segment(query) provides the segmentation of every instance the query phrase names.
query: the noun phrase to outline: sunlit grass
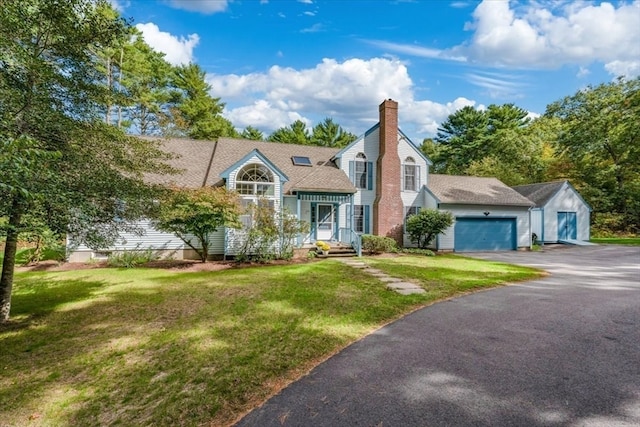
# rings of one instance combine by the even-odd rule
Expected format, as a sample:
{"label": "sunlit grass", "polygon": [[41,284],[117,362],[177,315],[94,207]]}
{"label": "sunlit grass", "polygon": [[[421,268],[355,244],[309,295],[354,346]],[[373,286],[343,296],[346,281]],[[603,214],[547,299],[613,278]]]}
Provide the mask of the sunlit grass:
{"label": "sunlit grass", "polygon": [[629,245],[640,246],[640,237],[622,237],[620,238],[591,238],[591,242],[599,244],[610,244],[625,245]]}
{"label": "sunlit grass", "polygon": [[[385,259],[370,258],[366,261],[402,277],[408,272],[429,291],[426,295],[403,296],[386,289],[385,284],[361,271],[330,260],[290,266],[276,266],[193,273],[155,269],[96,269],[62,272],[16,273],[11,323],[0,327],[0,424],[12,426],[89,425],[226,425],[323,359],[389,321],[431,301],[479,286],[487,286],[536,275],[530,270],[455,257],[404,257]],[[481,284],[476,282],[479,272],[484,277]]]}

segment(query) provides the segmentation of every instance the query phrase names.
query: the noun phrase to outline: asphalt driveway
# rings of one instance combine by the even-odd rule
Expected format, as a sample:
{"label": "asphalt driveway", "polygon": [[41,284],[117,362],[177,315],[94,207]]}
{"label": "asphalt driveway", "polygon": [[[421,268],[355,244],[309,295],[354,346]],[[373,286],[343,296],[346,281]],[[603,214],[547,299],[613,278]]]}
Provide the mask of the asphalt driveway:
{"label": "asphalt driveway", "polygon": [[476,253],[471,256],[539,267],[551,273],[546,278],[468,295],[427,307],[381,329],[337,354],[241,420],[240,426],[640,426],[640,247],[591,246],[550,249],[540,252]]}

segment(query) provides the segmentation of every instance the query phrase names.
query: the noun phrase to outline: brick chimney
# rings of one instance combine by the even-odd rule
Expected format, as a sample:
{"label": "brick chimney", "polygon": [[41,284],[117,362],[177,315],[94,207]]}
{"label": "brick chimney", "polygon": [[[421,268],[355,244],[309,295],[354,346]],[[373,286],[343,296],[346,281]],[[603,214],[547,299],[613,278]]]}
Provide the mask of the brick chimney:
{"label": "brick chimney", "polygon": [[379,131],[379,155],[376,166],[376,196],[373,207],[373,231],[374,235],[392,237],[402,246],[404,214],[403,203],[401,197],[401,164],[398,154],[398,103],[388,98],[379,107],[380,124]]}

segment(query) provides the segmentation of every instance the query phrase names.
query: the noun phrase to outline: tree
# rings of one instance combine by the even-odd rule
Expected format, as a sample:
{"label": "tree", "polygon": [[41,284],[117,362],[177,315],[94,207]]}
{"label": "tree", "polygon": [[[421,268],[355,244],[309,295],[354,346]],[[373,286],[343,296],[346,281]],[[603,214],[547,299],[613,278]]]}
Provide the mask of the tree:
{"label": "tree", "polygon": [[278,129],[269,136],[268,140],[272,142],[307,145],[310,143],[310,135],[305,123],[300,120],[296,120],[289,126]]}
{"label": "tree", "polygon": [[251,126],[247,126],[241,133],[240,136],[241,138],[251,140],[263,141],[265,137],[263,133],[259,130]]}
{"label": "tree", "polygon": [[409,235],[411,241],[424,249],[428,247],[436,236],[442,233],[453,224],[453,215],[449,212],[432,209],[423,209],[417,214],[410,216],[406,222],[406,230]]}
{"label": "tree", "polygon": [[208,254],[209,240],[212,234],[222,227],[240,228],[239,216],[241,212],[238,196],[222,187],[203,187],[194,189],[182,188],[173,188],[161,202],[159,212],[153,222],[156,228],[163,231],[175,234],[198,254],[202,262],[206,262]]}
{"label": "tree", "polygon": [[449,116],[439,129],[435,140],[439,145],[434,163],[443,165],[440,172],[451,174],[464,174],[469,163],[482,158],[488,153],[488,135],[489,121],[486,113],[470,106],[466,106]]}
{"label": "tree", "polygon": [[213,98],[209,93],[212,87],[205,81],[205,72],[195,63],[176,67],[173,83],[177,90],[174,94],[172,111],[174,116],[173,123],[179,131],[194,139],[216,139],[220,137],[236,137],[239,135],[230,121],[221,116],[225,104],[220,102],[220,98]]}
{"label": "tree", "polygon": [[0,217],[8,218],[0,232],[6,236],[5,252],[0,279],[0,323],[9,319],[18,234],[27,228],[29,217],[43,220],[54,233],[67,232],[80,243],[86,243],[91,247],[107,243],[121,230],[130,228],[130,222],[148,213],[159,190],[144,183],[142,174],[169,172],[160,161],[165,157],[155,143],[126,136],[116,128],[104,122],[105,104],[116,95],[102,83],[95,52],[109,46],[131,30],[128,23],[107,11],[111,10],[109,4],[100,0],[32,0],[27,2],[17,1],[3,1],[0,16],[0,175],[4,178],[0,190]]}
{"label": "tree", "polygon": [[325,118],[324,121],[314,126],[310,140],[311,145],[315,145],[331,147],[344,147],[357,139],[357,136],[344,130],[341,126],[337,124],[330,118]]}
{"label": "tree", "polygon": [[[123,104],[127,120],[126,127],[134,130],[141,135],[150,135],[160,133],[168,119],[167,104],[171,98],[170,85],[171,65],[164,59],[165,55],[154,50],[144,41],[141,33],[136,30],[121,50],[119,83],[121,92],[126,100]],[[122,124],[120,118],[117,123]]]}
{"label": "tree", "polygon": [[575,169],[575,178],[584,185],[583,191],[596,210],[596,214],[611,211],[621,216],[620,229],[615,231],[637,231],[640,226],[640,213],[638,204],[640,184],[640,128],[637,121],[640,116],[640,78],[625,80],[621,78],[613,82],[589,87],[549,105],[545,113],[547,117],[558,118],[562,124],[562,130],[558,137],[556,146],[559,153],[572,161]]}

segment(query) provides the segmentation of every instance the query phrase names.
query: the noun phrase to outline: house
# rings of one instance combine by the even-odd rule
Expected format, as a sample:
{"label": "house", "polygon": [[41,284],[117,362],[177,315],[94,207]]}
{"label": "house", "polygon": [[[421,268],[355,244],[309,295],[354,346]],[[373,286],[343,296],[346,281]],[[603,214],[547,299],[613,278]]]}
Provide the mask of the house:
{"label": "house", "polygon": [[[284,209],[310,225],[310,232],[297,238],[298,246],[310,245],[319,240],[332,241],[358,245],[362,233],[393,237],[401,245],[411,245],[404,227],[406,218],[423,208],[434,207],[452,211],[457,219],[452,229],[438,238],[437,249],[461,251],[529,248],[530,232],[528,210],[533,204],[514,190],[493,178],[430,176],[429,171],[431,163],[398,127],[398,102],[386,99],[379,107],[379,122],[350,144],[342,149],[225,138],[214,141],[199,141],[184,139],[168,139],[163,142],[165,150],[176,155],[172,165],[183,173],[172,176],[150,176],[151,182],[188,187],[224,186],[239,193],[245,205],[263,198],[276,209]],[[174,235],[155,230],[148,220],[138,224],[144,231],[143,235],[124,234],[118,243],[104,252],[96,252],[85,246],[71,247],[70,261],[83,261],[105,255],[109,252],[146,248],[168,252],[176,258],[196,258],[196,254]],[[211,238],[209,252],[211,256],[234,256],[243,243],[244,230],[227,229],[216,232]],[[488,235],[499,235],[500,244],[488,239]]]}
{"label": "house", "polygon": [[531,212],[531,228],[540,243],[552,243],[572,241],[590,241],[590,219],[591,207],[567,180],[518,186],[513,187],[517,192],[531,200],[535,205]]}

